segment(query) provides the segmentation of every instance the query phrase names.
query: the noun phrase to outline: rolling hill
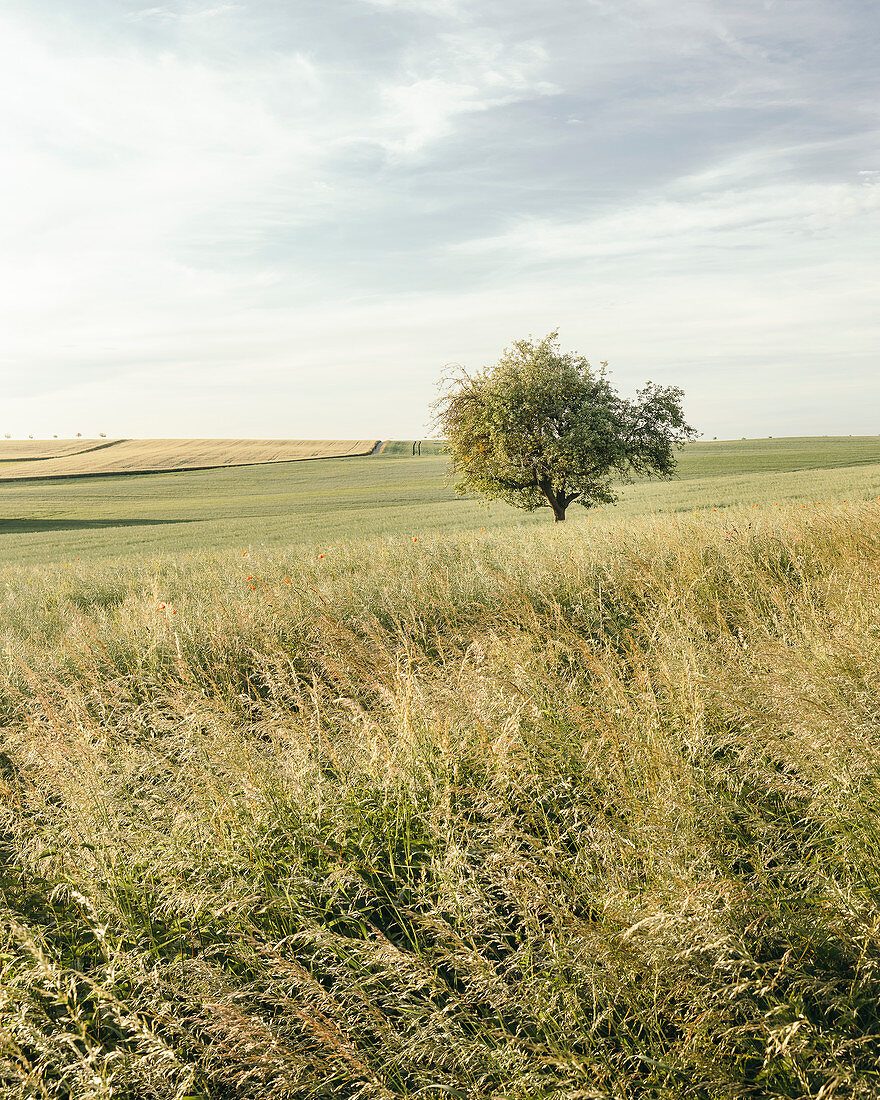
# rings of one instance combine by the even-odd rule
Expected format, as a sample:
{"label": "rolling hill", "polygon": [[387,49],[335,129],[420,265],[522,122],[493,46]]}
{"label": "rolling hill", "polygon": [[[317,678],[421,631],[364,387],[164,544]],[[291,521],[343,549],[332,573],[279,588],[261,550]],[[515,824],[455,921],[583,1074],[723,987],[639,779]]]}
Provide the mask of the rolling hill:
{"label": "rolling hill", "polygon": [[96,444],[95,441],[26,441],[0,441],[0,463],[4,467],[0,479],[43,478],[203,469],[324,458],[369,455],[378,444],[379,440],[269,440],[247,439],[119,439]]}

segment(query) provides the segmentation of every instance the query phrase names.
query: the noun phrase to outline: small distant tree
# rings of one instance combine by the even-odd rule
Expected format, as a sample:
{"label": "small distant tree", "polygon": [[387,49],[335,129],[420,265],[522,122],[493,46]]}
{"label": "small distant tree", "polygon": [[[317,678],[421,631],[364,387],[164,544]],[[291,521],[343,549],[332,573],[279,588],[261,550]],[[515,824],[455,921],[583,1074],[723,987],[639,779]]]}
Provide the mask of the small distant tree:
{"label": "small distant tree", "polygon": [[80,432],[76,433],[76,438],[82,438],[82,433],[78,433]]}
{"label": "small distant tree", "polygon": [[29,434],[28,438],[32,440],[35,437],[31,434]]}
{"label": "small distant tree", "polygon": [[10,433],[4,433],[4,438],[6,439],[10,439],[12,438]]}
{"label": "small distant tree", "polygon": [[106,438],[106,433],[102,432],[100,432],[99,435],[100,438]]}
{"label": "small distant tree", "polygon": [[637,476],[671,477],[676,467],[675,448],[698,434],[684,419],[681,388],[647,383],[631,402],[621,397],[609,382],[606,362],[596,371],[582,355],[561,351],[557,331],[538,342],[528,339],[515,342],[495,365],[472,375],[458,367],[441,382],[441,394],[434,406],[434,426],[445,439],[452,460],[458,494],[474,493],[529,510],[550,506],[556,522],[564,521],[568,506],[575,501],[587,507],[616,501],[613,484]]}

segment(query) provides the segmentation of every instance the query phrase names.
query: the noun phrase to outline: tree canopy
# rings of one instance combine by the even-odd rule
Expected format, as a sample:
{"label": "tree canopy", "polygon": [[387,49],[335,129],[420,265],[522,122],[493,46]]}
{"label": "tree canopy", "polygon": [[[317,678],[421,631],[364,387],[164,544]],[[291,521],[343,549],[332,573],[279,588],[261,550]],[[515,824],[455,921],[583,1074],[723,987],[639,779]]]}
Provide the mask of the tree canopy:
{"label": "tree canopy", "polygon": [[530,338],[513,342],[496,364],[472,375],[460,367],[447,376],[435,406],[435,428],[445,438],[452,460],[458,494],[476,493],[488,499],[499,499],[528,510],[549,505],[556,521],[564,520],[567,507],[575,501],[589,507],[617,500],[612,484],[640,476],[671,477],[676,469],[675,448],[698,434],[684,419],[681,388],[647,382],[631,402],[621,397],[609,381],[606,361],[594,370],[582,355],[561,351],[557,331],[536,342]]}

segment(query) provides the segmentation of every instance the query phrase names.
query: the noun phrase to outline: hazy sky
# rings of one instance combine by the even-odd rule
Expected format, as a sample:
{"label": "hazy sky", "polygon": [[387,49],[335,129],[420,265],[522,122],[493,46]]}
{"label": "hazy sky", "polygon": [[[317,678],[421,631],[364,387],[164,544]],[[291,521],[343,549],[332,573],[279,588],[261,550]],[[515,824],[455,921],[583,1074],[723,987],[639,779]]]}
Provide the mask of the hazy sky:
{"label": "hazy sky", "polygon": [[123,0],[8,0],[0,17],[0,430],[17,435],[352,437],[406,438],[423,434],[435,383],[446,363],[490,364],[513,339],[559,328],[563,345],[609,363],[616,384],[627,395],[648,378],[684,386],[689,419],[707,436],[879,433],[880,429],[880,150],[878,146],[880,14],[875,0],[240,0],[175,0],[155,7]]}

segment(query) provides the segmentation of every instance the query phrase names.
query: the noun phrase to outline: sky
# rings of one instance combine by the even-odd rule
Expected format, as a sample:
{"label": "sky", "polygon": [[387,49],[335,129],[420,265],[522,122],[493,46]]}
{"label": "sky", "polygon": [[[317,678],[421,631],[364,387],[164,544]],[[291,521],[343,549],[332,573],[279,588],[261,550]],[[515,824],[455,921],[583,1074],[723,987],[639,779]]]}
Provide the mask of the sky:
{"label": "sky", "polygon": [[626,397],[648,380],[683,387],[686,414],[705,438],[880,433],[880,80],[880,13],[874,0],[178,0],[152,6],[121,0],[6,0],[0,20],[0,432],[23,436],[350,438],[425,437],[438,380],[449,363],[480,370],[515,340],[559,330],[561,345],[608,367]]}

